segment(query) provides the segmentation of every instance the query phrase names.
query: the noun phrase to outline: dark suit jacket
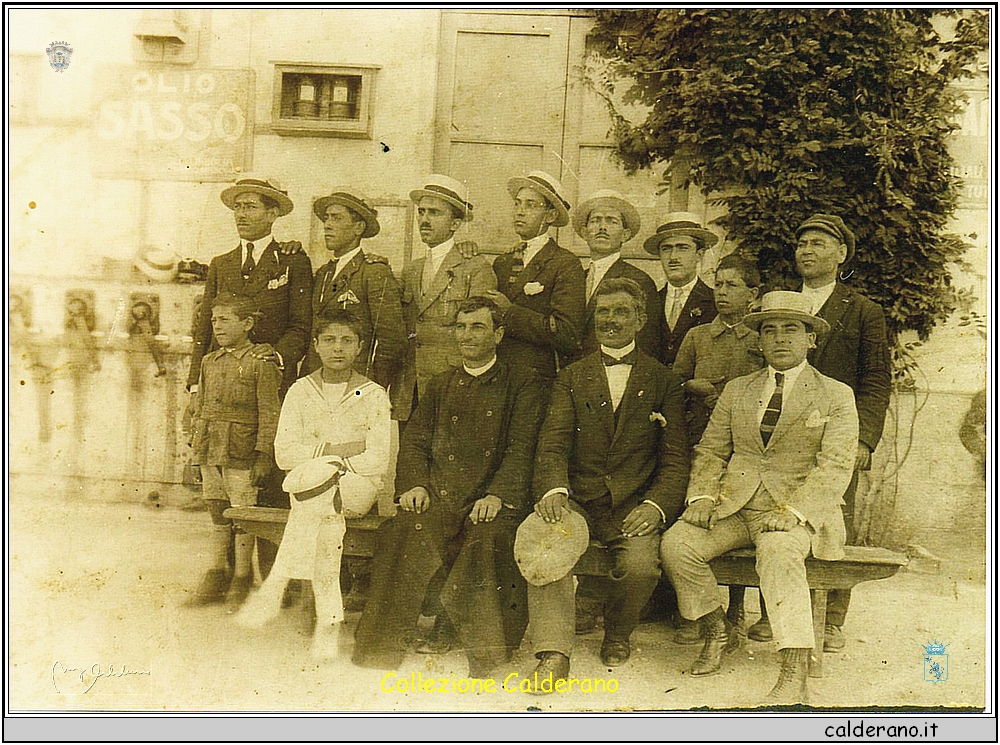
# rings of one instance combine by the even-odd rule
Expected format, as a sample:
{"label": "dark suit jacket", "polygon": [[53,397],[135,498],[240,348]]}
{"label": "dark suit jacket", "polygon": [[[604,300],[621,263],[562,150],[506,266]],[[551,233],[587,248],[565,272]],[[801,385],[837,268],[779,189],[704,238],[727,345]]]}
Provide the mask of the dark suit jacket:
{"label": "dark suit jacket", "polygon": [[[515,258],[509,253],[498,257],[493,264],[498,290],[508,297],[512,304],[506,316],[504,336],[497,353],[510,363],[530,366],[546,379],[554,379],[557,369],[556,352],[561,367],[579,357],[581,346],[581,331],[585,307],[585,275],[579,259],[551,239],[511,281],[511,268]],[[534,283],[529,290],[540,286],[541,290],[532,294],[525,294],[525,284]]]}
{"label": "dark suit jacket", "polygon": [[188,382],[189,386],[198,382],[202,357],[215,348],[211,324],[211,302],[221,293],[231,293],[253,297],[262,316],[257,322],[251,336],[253,342],[271,344],[281,356],[284,364],[282,393],[297,377],[298,363],[303,358],[310,341],[312,310],[312,269],[308,258],[303,252],[287,256],[280,253],[276,242],[272,241],[264,251],[248,279],[242,277],[242,247],[214,257],[209,265],[202,308],[197,323]]}
{"label": "dark suit jacket", "polygon": [[661,330],[659,359],[665,365],[672,366],[684,337],[691,328],[712,321],[717,314],[713,291],[699,278],[691,291],[678,319],[676,328],[671,330],[666,321],[666,311],[665,307],[667,284],[658,293],[658,315]]}
{"label": "dark suit jacket", "polygon": [[[647,320],[645,325],[636,336],[636,343],[639,349],[654,358],[658,357],[658,353],[663,313],[654,281],[642,270],[633,266],[620,257],[615,261],[601,280],[601,285],[609,279],[623,277],[631,279],[638,283],[646,295],[646,308]],[[594,314],[598,285],[587,305],[584,323],[582,354],[587,355],[597,351],[599,347],[594,324]]]}
{"label": "dark suit jacket", "polygon": [[[327,280],[334,267],[329,261],[317,270],[314,283],[313,310],[317,316],[326,309],[345,309],[357,317],[364,325],[365,335],[355,369],[389,390],[394,419],[398,418],[397,405],[398,388],[396,384],[406,353],[407,343],[402,314],[399,286],[388,264],[383,261],[371,261],[362,249],[343,269],[331,283]],[[319,368],[321,363],[311,344],[302,373],[307,374]]]}
{"label": "dark suit jacket", "polygon": [[831,332],[817,341],[817,347],[809,352],[808,360],[820,373],[845,383],[853,389],[859,418],[859,440],[874,450],[880,440],[891,390],[891,366],[886,325],[881,307],[838,281],[832,294],[818,313],[831,325]]}
{"label": "dark suit jacket", "polygon": [[425,486],[434,501],[443,501],[460,509],[468,509],[473,502],[488,494],[497,496],[517,513],[526,513],[529,506],[532,462],[537,434],[544,410],[545,390],[532,370],[507,364],[499,359],[492,369],[477,378],[458,368],[431,377],[402,435],[397,465],[396,490],[399,495],[417,486]]}
{"label": "dark suit jacket", "polygon": [[616,417],[613,410],[607,377],[600,353],[590,355],[560,372],[554,384],[548,411],[540,432],[536,452],[533,490],[537,499],[556,487],[568,487],[572,499],[584,505],[610,494],[614,508],[628,510],[647,499],[656,503],[665,513],[668,526],[681,514],[687,488],[689,465],[686,435],[683,391],[679,379],[654,359],[640,352],[631,373]]}

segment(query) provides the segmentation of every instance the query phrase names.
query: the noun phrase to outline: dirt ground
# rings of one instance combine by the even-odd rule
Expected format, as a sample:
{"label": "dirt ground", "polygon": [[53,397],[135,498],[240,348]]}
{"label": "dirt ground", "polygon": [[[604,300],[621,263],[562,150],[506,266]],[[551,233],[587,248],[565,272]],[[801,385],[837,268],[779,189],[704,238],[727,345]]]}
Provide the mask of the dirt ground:
{"label": "dirt ground", "polygon": [[[384,691],[384,672],[356,668],[348,661],[357,614],[348,616],[339,660],[318,665],[310,656],[308,623],[301,609],[290,609],[259,633],[239,630],[220,606],[197,609],[183,608],[204,567],[203,546],[211,528],[207,514],[139,503],[110,502],[92,485],[70,499],[60,487],[34,479],[12,479],[9,494],[9,703],[11,711],[119,710],[168,711],[414,711],[518,712],[535,708],[545,711],[682,710],[700,707],[739,708],[756,706],[776,679],[777,654],[770,644],[752,642],[726,658],[721,675],[695,681],[685,673],[699,648],[673,644],[668,625],[644,624],[634,633],[631,662],[611,671],[599,663],[600,632],[579,638],[573,657],[572,676],[605,680],[605,690],[538,697],[501,688],[509,673],[527,676],[534,666],[527,639],[508,667],[498,672],[495,692],[440,693]],[[983,556],[960,549],[936,571],[914,566],[890,579],[858,585],[845,629],[848,642],[843,653],[825,655],[824,678],[811,680],[812,705],[822,708],[985,706],[987,596],[981,577]],[[397,677],[463,678],[467,670],[462,652],[435,657],[408,655]],[[923,646],[935,640],[948,645],[947,681],[933,684],[924,679]],[[746,593],[751,622],[757,615],[756,591]]]}

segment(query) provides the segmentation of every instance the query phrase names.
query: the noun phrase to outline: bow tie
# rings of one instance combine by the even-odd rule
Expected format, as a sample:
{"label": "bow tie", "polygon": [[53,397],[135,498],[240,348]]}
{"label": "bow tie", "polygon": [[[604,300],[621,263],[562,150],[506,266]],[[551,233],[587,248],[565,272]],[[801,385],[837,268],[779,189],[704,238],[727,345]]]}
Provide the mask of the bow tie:
{"label": "bow tie", "polygon": [[634,365],[636,361],[637,351],[634,349],[619,359],[612,356],[602,351],[603,364],[608,367],[620,364]]}

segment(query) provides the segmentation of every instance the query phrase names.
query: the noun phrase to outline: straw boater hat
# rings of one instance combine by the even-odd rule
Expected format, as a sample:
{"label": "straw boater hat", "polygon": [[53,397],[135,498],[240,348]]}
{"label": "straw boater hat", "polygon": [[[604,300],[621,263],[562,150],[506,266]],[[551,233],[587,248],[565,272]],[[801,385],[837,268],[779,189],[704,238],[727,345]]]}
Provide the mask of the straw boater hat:
{"label": "straw boater hat", "polygon": [[409,197],[416,204],[424,197],[431,197],[443,200],[461,210],[463,220],[467,222],[473,219],[473,205],[469,200],[468,187],[460,181],[447,176],[438,174],[432,174],[424,179],[423,186],[410,192]]}
{"label": "straw boater hat", "polygon": [[655,255],[659,254],[660,245],[665,238],[676,235],[687,235],[696,239],[701,243],[703,248],[710,248],[718,241],[718,237],[703,226],[700,219],[696,214],[688,212],[674,212],[667,215],[664,223],[657,228],[656,233],[644,242],[644,247],[647,252]]}
{"label": "straw boater hat", "polygon": [[353,211],[364,221],[366,227],[360,238],[370,238],[376,236],[380,231],[380,225],[378,221],[378,212],[362,197],[352,193],[345,189],[335,189],[330,195],[322,197],[316,200],[313,206],[313,211],[321,221],[325,221],[327,208],[334,204],[343,206]]}
{"label": "straw boater hat", "polygon": [[520,176],[511,178],[508,182],[507,187],[508,192],[512,198],[516,198],[517,193],[523,188],[529,188],[545,197],[557,212],[556,220],[552,223],[552,227],[563,227],[569,223],[569,212],[570,204],[563,196],[563,188],[560,182],[552,176],[542,171],[532,171],[525,177]]}
{"label": "straw boater hat", "polygon": [[567,509],[562,512],[562,519],[554,523],[545,522],[538,514],[533,512],[522,522],[517,531],[514,546],[514,557],[523,577],[530,585],[541,586],[556,581],[567,575],[586,551],[589,544],[589,530],[585,519],[577,512]]}
{"label": "straw boater hat", "polygon": [[805,231],[810,229],[822,231],[834,237],[847,247],[846,257],[844,263],[850,262],[854,255],[856,242],[854,233],[850,230],[839,216],[827,214],[814,214],[798,227],[795,234],[797,239]]}
{"label": "straw boater hat", "polygon": [[278,203],[278,217],[289,214],[293,209],[293,202],[288,196],[287,190],[282,189],[280,184],[276,179],[251,176],[246,176],[238,180],[235,184],[224,189],[221,195],[221,199],[226,206],[233,210],[235,206],[235,199],[238,195],[249,192],[272,198]]}
{"label": "straw boater hat", "polygon": [[[338,512],[344,510],[360,515],[366,515],[377,500],[377,488],[371,480],[350,471],[342,472],[339,459],[326,456],[309,460],[292,469],[285,478],[282,485],[284,490],[301,503],[329,493],[338,489],[342,507]],[[337,501],[335,496],[334,503],[336,508]]]}
{"label": "straw boater hat", "polygon": [[638,212],[635,207],[618,192],[606,189],[594,192],[590,197],[580,204],[573,214],[573,226],[576,233],[582,238],[586,239],[586,225],[592,210],[598,207],[610,207],[620,212],[624,225],[631,233],[630,240],[636,236],[641,228],[641,220]]}
{"label": "straw boater hat", "polygon": [[170,282],[177,276],[179,257],[172,251],[168,249],[161,249],[154,246],[148,246],[138,251],[133,260],[134,266],[149,279],[156,282]]}
{"label": "straw boater hat", "polygon": [[761,304],[760,310],[744,316],[743,323],[755,331],[759,331],[760,326],[767,320],[784,319],[798,320],[810,326],[817,335],[823,335],[830,331],[830,327],[826,320],[811,313],[810,301],[800,292],[784,291],[773,291],[764,295]]}

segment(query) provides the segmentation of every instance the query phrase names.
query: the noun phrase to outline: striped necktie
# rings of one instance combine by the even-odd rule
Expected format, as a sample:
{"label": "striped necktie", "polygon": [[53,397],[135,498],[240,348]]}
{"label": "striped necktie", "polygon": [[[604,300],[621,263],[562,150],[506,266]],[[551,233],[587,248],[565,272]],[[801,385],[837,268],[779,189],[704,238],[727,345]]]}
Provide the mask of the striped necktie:
{"label": "striped necktie", "polygon": [[763,443],[766,447],[773,433],[780,416],[782,407],[783,391],[784,373],[780,372],[775,372],[775,389],[768,403],[760,424],[760,432]]}

